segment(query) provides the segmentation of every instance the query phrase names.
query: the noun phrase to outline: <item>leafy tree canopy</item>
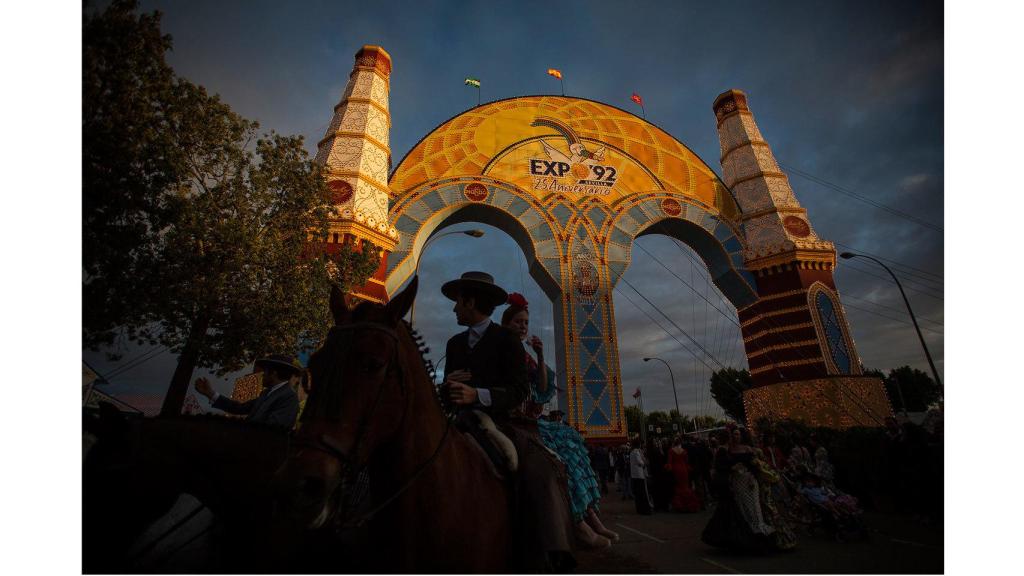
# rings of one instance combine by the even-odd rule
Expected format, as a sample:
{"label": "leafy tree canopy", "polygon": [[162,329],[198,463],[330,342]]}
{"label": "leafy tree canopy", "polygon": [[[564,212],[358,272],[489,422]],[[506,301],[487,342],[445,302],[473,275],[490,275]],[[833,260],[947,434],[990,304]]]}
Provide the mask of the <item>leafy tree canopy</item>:
{"label": "leafy tree canopy", "polygon": [[300,341],[317,342],[329,325],[327,298],[332,277],[349,286],[361,284],[378,265],[376,249],[346,246],[330,257],[309,239],[326,238],[332,209],[323,174],[307,155],[301,137],[258,133],[259,125],[236,114],[215,95],[175,75],[163,58],[172,41],[160,32],[160,14],[137,15],[134,1],[116,0],[100,13],[87,13],[84,26],[83,70],[83,213],[84,342],[95,349],[121,339],[164,346],[180,356],[163,413],[178,412],[194,368],[200,366],[224,373],[240,369],[258,356],[274,352],[294,353]]}
{"label": "leafy tree canopy", "polygon": [[718,404],[729,417],[740,423],[745,422],[745,412],[742,393],[752,387],[752,380],[748,371],[731,368],[724,368],[714,372],[711,377],[710,386],[711,395]]}

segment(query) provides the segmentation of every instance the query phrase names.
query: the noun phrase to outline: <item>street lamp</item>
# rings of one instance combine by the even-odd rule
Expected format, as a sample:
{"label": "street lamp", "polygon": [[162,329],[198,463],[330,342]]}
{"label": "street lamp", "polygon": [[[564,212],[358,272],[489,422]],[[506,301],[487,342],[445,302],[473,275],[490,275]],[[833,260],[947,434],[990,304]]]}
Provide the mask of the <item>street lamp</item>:
{"label": "street lamp", "polygon": [[[933,361],[915,317],[908,299],[899,280],[892,270],[878,259],[867,255],[848,252],[844,252],[839,255],[844,259],[850,259],[858,257],[868,259],[883,267],[892,277],[900,291],[918,336],[933,375],[937,384],[942,388],[942,382],[938,374]],[[904,412],[906,416],[906,406],[904,403]],[[900,393],[902,397],[901,389]],[[901,396],[901,402],[903,401]]]}
{"label": "street lamp", "polygon": [[675,383],[674,382],[674,375],[670,366],[667,362],[660,358],[654,357],[646,357],[642,359],[645,363],[651,360],[657,360],[665,364],[669,371],[670,375],[675,404],[676,414],[677,421],[681,416],[681,414],[679,409],[678,400]]}
{"label": "street lamp", "polygon": [[[449,235],[462,234],[475,238],[479,238],[484,235],[484,231],[477,229],[472,229],[470,230],[460,230],[447,232],[430,238],[425,242],[416,261],[413,277],[418,276],[418,269],[422,255],[424,254],[427,246],[432,242],[438,239]],[[414,324],[415,304],[415,298],[410,308],[410,324]]]}

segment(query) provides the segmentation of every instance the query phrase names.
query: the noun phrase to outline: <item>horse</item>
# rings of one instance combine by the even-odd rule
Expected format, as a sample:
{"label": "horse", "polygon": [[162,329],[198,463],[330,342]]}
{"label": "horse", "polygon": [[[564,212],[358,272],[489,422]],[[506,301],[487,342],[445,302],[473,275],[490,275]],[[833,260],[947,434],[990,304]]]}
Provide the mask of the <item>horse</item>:
{"label": "horse", "polygon": [[[163,418],[126,418],[109,405],[102,405],[100,418],[86,417],[86,432],[95,439],[83,463],[83,573],[99,573],[147,571],[203,572],[266,571],[268,566],[284,564],[263,556],[254,556],[253,551],[271,545],[275,534],[271,520],[271,481],[285,457],[289,437],[284,431],[235,419],[210,416],[187,416]],[[163,519],[182,494],[192,494],[201,504],[177,521]],[[172,525],[161,534],[151,535],[156,520]]]}
{"label": "horse", "polygon": [[[279,495],[290,520],[311,529],[368,524],[373,548],[373,566],[383,572],[497,573],[507,571],[510,557],[509,494],[507,483],[479,446],[453,424],[433,382],[432,367],[425,361],[415,333],[403,319],[414,299],[419,281],[414,277],[409,286],[386,305],[364,302],[350,310],[345,303],[346,296],[336,287],[331,290],[330,307],[334,322],[321,348],[309,360],[312,389],[291,449],[278,477]],[[339,506],[344,475],[365,469],[369,471],[371,504],[367,513],[353,517]]]}

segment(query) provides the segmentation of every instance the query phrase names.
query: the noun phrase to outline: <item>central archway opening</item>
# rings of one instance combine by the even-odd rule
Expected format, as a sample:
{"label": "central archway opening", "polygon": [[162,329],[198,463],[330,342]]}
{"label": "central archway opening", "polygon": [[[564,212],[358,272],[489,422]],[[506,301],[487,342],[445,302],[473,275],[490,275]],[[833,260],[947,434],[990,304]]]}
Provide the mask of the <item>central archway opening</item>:
{"label": "central archway opening", "polygon": [[[676,230],[669,228],[650,229],[634,239],[630,265],[617,283],[613,293],[619,340],[620,365],[627,405],[637,406],[637,401],[630,397],[639,387],[642,391],[644,412],[660,412],[669,418],[676,405],[691,431],[695,417],[711,417],[696,420],[697,427],[711,419],[724,419],[728,417],[712,396],[710,386],[712,374],[723,366],[740,370],[748,369],[745,350],[735,307],[714,282],[714,276],[697,249],[680,239]],[[657,358],[664,362],[652,361],[644,362],[643,358]]]}

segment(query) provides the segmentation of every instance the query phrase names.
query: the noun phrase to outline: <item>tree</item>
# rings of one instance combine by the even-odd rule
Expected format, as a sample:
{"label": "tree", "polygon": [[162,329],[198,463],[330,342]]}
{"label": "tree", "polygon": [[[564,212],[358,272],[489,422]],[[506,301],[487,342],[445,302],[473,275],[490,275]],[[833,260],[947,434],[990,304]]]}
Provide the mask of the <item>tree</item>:
{"label": "tree", "polygon": [[329,326],[327,299],[332,278],[350,286],[363,283],[377,265],[376,249],[343,247],[329,256],[315,239],[326,238],[332,207],[324,177],[303,148],[302,138],[273,134],[257,135],[258,124],[244,119],[204,89],[174,75],[162,58],[171,38],[159,35],[159,15],[135,16],[135,2],[117,0],[101,14],[87,16],[85,25],[84,176],[84,233],[84,342],[95,349],[121,339],[167,347],[179,357],[161,413],[179,414],[194,368],[205,367],[222,374],[239,369],[257,357],[272,352],[294,353],[302,342],[317,342]]}
{"label": "tree", "polygon": [[644,418],[638,406],[634,405],[629,405],[624,407],[624,412],[627,424],[627,431],[630,438],[634,436],[639,436],[641,432]]}
{"label": "tree", "polygon": [[941,396],[941,390],[939,386],[927,373],[909,366],[903,366],[890,371],[888,376],[884,380],[886,390],[895,412],[903,412],[904,410],[901,398],[906,402],[906,410],[914,412],[926,411],[931,405],[939,400]]}
{"label": "tree", "polygon": [[745,422],[745,412],[743,402],[743,392],[752,387],[752,380],[748,371],[731,368],[724,368],[714,372],[711,377],[710,384],[711,395],[727,415],[738,422]]}

